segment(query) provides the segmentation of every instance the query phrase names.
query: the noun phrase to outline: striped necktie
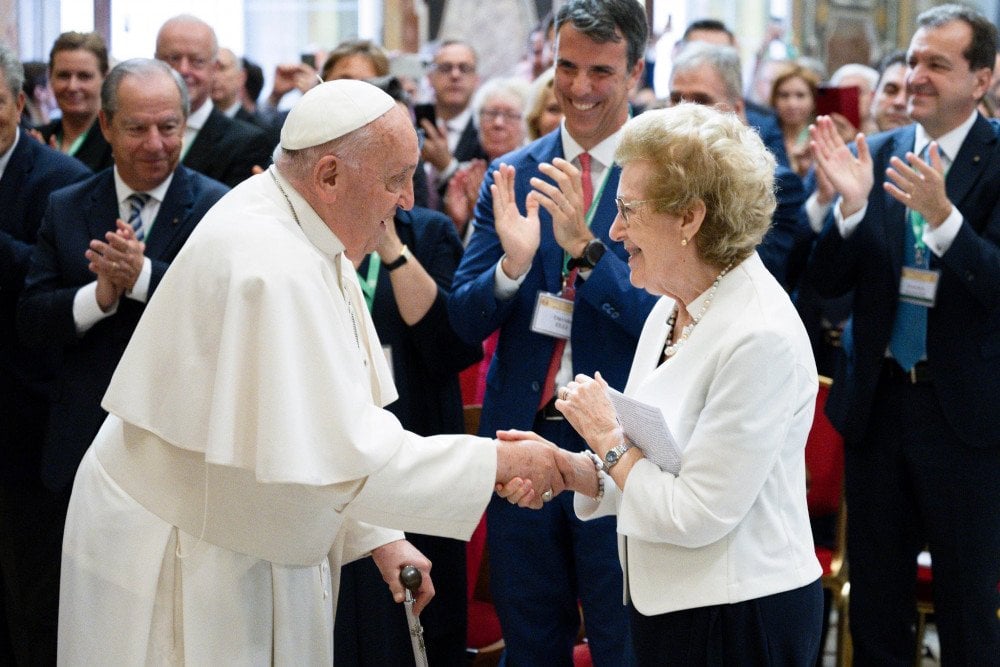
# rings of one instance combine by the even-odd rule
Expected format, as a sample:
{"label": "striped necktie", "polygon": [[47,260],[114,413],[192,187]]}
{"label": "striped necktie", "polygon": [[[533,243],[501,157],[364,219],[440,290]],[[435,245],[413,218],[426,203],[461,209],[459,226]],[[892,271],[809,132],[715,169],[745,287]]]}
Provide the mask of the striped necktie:
{"label": "striped necktie", "polygon": [[150,198],[150,195],[143,193],[134,193],[125,200],[129,206],[128,223],[133,229],[135,233],[135,238],[140,241],[144,240],[145,232],[141,216],[142,211]]}

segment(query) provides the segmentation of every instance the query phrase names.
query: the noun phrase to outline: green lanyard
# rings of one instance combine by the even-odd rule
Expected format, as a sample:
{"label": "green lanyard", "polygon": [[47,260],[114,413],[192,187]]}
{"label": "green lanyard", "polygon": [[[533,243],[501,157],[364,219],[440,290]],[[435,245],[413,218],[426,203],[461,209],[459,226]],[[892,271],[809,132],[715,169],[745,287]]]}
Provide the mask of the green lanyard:
{"label": "green lanyard", "polygon": [[[367,275],[364,279],[359,280],[364,296],[367,307],[370,314],[372,311],[381,264],[381,260],[378,252],[373,252],[369,256]],[[359,278],[361,278],[361,274],[359,270]]]}
{"label": "green lanyard", "polygon": [[[585,221],[588,227],[591,227],[603,193],[614,165],[612,164],[606,168],[599,186],[593,197],[591,204],[585,216]],[[569,274],[568,263],[571,258],[570,254],[564,250],[563,273],[564,278]]]}
{"label": "green lanyard", "polygon": [[[75,155],[88,135],[93,126],[92,127],[76,138],[66,153],[71,156],[75,156]],[[60,147],[62,146],[63,138],[63,134],[61,131],[57,133],[57,137]]]}

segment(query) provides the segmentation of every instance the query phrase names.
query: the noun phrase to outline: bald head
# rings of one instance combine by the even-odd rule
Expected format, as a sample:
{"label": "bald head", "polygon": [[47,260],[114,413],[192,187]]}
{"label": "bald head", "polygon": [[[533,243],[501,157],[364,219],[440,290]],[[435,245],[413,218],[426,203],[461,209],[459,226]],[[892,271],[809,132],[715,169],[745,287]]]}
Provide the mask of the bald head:
{"label": "bald head", "polygon": [[218,44],[214,30],[208,23],[192,15],[185,14],[174,17],[165,22],[158,33],[156,43],[156,58],[165,61],[182,76],[189,90],[192,112],[197,111],[210,96],[217,64]]}

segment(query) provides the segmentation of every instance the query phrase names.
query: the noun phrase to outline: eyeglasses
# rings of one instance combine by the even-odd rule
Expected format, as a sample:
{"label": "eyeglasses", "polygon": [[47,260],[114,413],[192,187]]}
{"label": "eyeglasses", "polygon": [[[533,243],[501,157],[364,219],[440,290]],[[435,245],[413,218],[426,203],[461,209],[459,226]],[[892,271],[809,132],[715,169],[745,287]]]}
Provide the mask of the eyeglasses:
{"label": "eyeglasses", "polygon": [[441,74],[448,75],[455,69],[457,68],[462,75],[470,75],[475,73],[476,69],[475,64],[465,63],[456,63],[441,62],[433,64],[433,67],[436,72]]}
{"label": "eyeglasses", "polygon": [[479,112],[480,118],[488,122],[492,122],[501,118],[505,121],[513,123],[522,120],[522,114],[514,111],[492,110],[484,109]]}
{"label": "eyeglasses", "polygon": [[190,68],[194,70],[200,71],[205,69],[214,62],[214,60],[200,57],[195,57],[185,54],[173,54],[160,56],[160,59],[166,62],[175,70],[186,60]]}
{"label": "eyeglasses", "polygon": [[629,211],[641,204],[657,201],[662,201],[666,198],[657,198],[642,200],[624,201],[622,197],[618,196],[615,200],[618,212],[626,225],[630,225],[629,215]]}

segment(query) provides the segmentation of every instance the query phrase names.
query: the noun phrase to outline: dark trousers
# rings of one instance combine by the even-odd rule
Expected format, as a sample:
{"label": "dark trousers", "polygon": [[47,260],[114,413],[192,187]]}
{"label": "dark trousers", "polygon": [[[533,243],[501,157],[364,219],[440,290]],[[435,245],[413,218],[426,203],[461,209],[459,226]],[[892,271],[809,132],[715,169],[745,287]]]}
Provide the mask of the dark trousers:
{"label": "dark trousers", "polygon": [[63,529],[70,492],[69,488],[59,493],[52,492],[36,479],[3,479],[0,483],[0,580],[3,584],[3,602],[15,665],[54,665],[56,660],[59,583]]}
{"label": "dark trousers", "polygon": [[629,604],[635,653],[639,666],[659,667],[666,664],[687,666],[746,665],[805,666],[814,664],[819,648],[823,604],[821,583],[817,581],[797,589],[733,604],[713,605],[646,617]]}
{"label": "dark trousers", "polygon": [[[574,515],[572,493],[562,493],[539,510],[521,509],[496,496],[488,506],[487,521],[491,590],[506,645],[504,664],[509,667],[572,666],[572,648],[580,627],[579,605],[582,604],[591,654],[596,666],[620,667],[632,664],[626,609],[622,603],[622,573],[617,553],[616,520],[610,517],[583,522]],[[533,427],[537,433],[565,448],[579,451],[586,446],[566,421],[548,421],[538,418]]]}
{"label": "dark trousers", "polygon": [[935,615],[941,647],[942,664],[977,665],[1000,664],[1000,590],[1000,449],[972,448],[958,440],[940,409],[933,384],[906,385],[885,377],[879,382],[868,434],[861,443],[849,443],[845,453],[845,479],[848,508],[848,542],[851,586],[850,621],[856,665],[913,665],[914,639],[916,557],[926,544],[932,554]]}

